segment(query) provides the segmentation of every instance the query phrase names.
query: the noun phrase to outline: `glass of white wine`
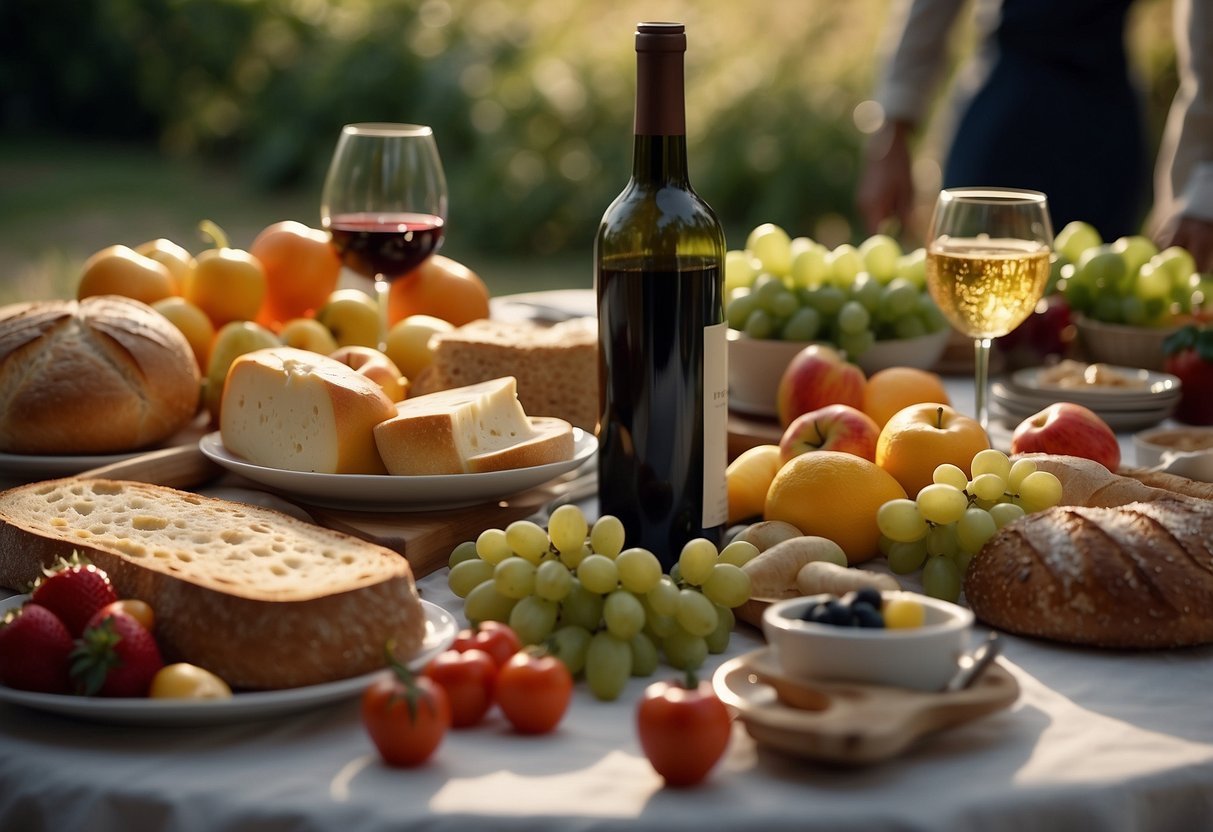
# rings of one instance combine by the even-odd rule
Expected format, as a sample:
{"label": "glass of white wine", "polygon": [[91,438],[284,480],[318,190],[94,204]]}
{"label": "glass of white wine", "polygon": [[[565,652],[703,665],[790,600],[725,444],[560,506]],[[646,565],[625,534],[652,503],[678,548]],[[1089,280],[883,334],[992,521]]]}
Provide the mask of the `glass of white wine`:
{"label": "glass of white wine", "polygon": [[1044,292],[1050,271],[1050,253],[1053,236],[1046,195],[1037,191],[996,188],[954,188],[941,191],[935,207],[928,236],[926,272],[928,290],[941,311],[956,329],[975,340],[975,413],[983,428],[988,427],[988,376],[990,341],[1015,329],[1032,313]]}

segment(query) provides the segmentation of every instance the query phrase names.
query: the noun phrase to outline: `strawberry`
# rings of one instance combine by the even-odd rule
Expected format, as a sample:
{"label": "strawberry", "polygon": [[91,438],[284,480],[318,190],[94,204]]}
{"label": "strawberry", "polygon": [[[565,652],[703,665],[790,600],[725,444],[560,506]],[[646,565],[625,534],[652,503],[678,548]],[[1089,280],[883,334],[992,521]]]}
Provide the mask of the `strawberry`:
{"label": "strawberry", "polygon": [[163,666],[163,661],[154,638],[135,618],[125,613],[117,612],[106,615],[98,622],[85,628],[83,633],[71,655],[70,674],[77,691],[85,695],[97,695],[107,697],[139,697],[147,695],[152,679]]}
{"label": "strawberry", "polygon": [[72,637],[64,624],[54,613],[37,603],[26,602],[0,630],[0,683],[12,688],[43,693],[66,693],[70,691],[69,656],[73,648]]}
{"label": "strawberry", "polygon": [[1209,393],[1213,385],[1213,326],[1199,327],[1195,325],[1187,325],[1168,336],[1164,343],[1165,370],[1181,379],[1181,399],[1174,413],[1174,418],[1183,423],[1195,425],[1213,425],[1213,396]]}
{"label": "strawberry", "polygon": [[47,570],[32,591],[31,600],[54,612],[67,627],[73,638],[79,638],[89,620],[99,609],[118,599],[106,573],[93,565],[76,562],[63,562],[56,568]]}

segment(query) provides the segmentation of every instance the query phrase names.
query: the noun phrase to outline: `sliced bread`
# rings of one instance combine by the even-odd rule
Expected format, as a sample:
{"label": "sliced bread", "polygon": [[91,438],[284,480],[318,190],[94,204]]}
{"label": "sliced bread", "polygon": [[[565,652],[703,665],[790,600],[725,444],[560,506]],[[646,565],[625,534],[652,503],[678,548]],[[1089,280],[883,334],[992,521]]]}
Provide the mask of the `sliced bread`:
{"label": "sliced bread", "polygon": [[46,567],[75,550],[108,573],[120,597],[141,599],[151,605],[156,616],[155,635],[166,657],[206,667],[238,689],[277,689],[328,682],[366,673],[383,666],[385,645],[392,641],[400,658],[415,654],[424,639],[425,620],[408,562],[391,550],[263,508],[137,482],[70,478],[24,485],[0,493],[0,585],[16,589],[28,586]]}

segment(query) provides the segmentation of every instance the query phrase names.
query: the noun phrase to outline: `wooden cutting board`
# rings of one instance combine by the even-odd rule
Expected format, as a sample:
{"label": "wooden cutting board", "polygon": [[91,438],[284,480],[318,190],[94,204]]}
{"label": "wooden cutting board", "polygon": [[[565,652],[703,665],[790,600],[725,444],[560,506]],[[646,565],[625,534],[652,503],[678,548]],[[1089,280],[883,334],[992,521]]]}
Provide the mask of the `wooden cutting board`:
{"label": "wooden cutting board", "polygon": [[[463,508],[436,511],[400,512],[367,512],[316,507],[282,494],[275,495],[307,513],[317,524],[361,538],[394,550],[405,557],[418,579],[446,565],[452,549],[461,542],[474,539],[488,528],[504,528],[513,521],[526,518],[545,508],[558,498],[584,496],[583,486],[592,485],[593,476],[574,479],[571,475],[499,501]],[[265,487],[228,472],[204,456],[195,444],[148,453],[83,473],[82,477],[131,480],[195,491],[218,485],[247,491],[253,503],[257,493],[268,493]]]}
{"label": "wooden cutting board", "polygon": [[778,444],[783,433],[775,417],[767,418],[743,414],[736,411],[730,411],[728,419],[728,458],[732,460],[749,448],[764,444]]}

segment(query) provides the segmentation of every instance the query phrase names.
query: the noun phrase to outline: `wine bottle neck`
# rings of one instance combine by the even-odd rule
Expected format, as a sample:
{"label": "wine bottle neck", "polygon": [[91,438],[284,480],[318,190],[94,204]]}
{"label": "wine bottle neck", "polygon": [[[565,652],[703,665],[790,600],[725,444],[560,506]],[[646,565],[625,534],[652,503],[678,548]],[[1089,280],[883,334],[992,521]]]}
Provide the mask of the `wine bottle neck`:
{"label": "wine bottle neck", "polygon": [[687,182],[684,74],[685,36],[682,25],[662,24],[642,24],[637,34],[637,84],[634,129],[635,138],[632,176],[637,180],[653,182]]}
{"label": "wine bottle neck", "polygon": [[647,136],[637,134],[634,140],[632,177],[635,181],[644,183],[685,185],[689,183],[686,140],[685,135],[671,136]]}

